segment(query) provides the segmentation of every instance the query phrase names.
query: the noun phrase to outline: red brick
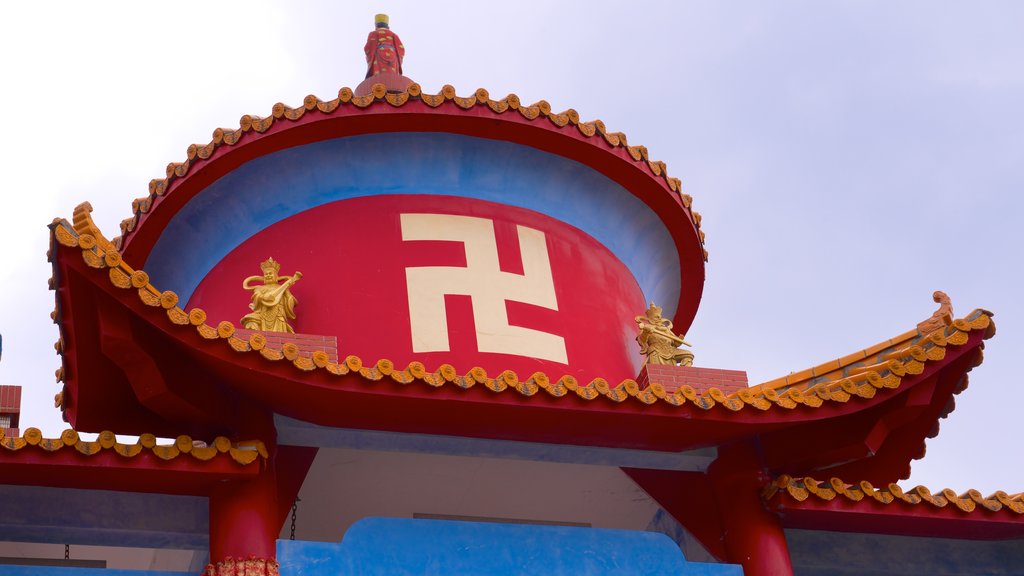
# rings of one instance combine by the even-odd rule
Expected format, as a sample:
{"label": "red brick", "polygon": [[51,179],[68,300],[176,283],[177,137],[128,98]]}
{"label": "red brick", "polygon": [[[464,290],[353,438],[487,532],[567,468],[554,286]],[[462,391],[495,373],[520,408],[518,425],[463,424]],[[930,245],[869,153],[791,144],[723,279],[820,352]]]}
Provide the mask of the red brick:
{"label": "red brick", "polygon": [[281,340],[293,342],[297,344],[303,344],[322,345],[324,342],[324,337],[318,336],[296,335],[291,335],[286,337]]}
{"label": "red brick", "polygon": [[20,411],[21,391],[21,386],[3,385],[0,388],[0,411],[16,413]]}
{"label": "red brick", "polygon": [[[299,357],[311,358],[314,352],[322,351],[326,353],[330,362],[338,363],[337,338],[332,336],[296,333],[288,333],[261,332],[265,338],[267,347],[274,350],[280,350],[288,343],[295,345],[298,349]],[[235,336],[244,340],[248,340],[249,336],[257,331],[237,328]]]}
{"label": "red brick", "polygon": [[642,390],[652,383],[661,384],[667,391],[672,392],[684,386],[689,386],[700,392],[705,392],[711,388],[717,388],[727,395],[747,386],[748,379],[745,371],[697,367],[687,367],[664,365],[647,365],[642,368],[636,380]]}

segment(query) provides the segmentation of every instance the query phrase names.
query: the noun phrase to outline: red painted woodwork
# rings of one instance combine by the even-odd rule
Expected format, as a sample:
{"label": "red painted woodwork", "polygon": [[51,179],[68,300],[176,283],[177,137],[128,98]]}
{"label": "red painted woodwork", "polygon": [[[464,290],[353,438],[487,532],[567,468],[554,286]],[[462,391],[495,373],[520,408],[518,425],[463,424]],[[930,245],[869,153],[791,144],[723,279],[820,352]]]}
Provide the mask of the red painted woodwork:
{"label": "red painted woodwork", "polygon": [[947,357],[940,365],[928,366],[922,374],[914,377],[914,384],[887,402],[872,406],[841,420],[826,421],[788,428],[763,434],[761,438],[765,462],[772,474],[809,475],[814,476],[816,470],[827,470],[828,475],[863,480],[882,485],[909,477],[911,460],[923,457],[926,439],[936,433],[939,419],[954,407],[954,395],[963,389],[969,371],[981,361],[981,345],[967,350],[947,349]]}
{"label": "red painted woodwork", "polygon": [[723,543],[726,561],[743,565],[744,576],[792,576],[793,570],[783,527],[778,516],[768,511],[759,493],[770,479],[765,472],[757,450],[753,443],[745,442],[719,448],[719,456],[708,468],[709,482],[718,505],[720,521],[723,528]]}
{"label": "red painted woodwork", "polygon": [[644,365],[636,379],[640,389],[645,389],[651,384],[661,384],[667,392],[673,392],[684,386],[690,386],[700,393],[715,387],[727,395],[748,386],[747,375],[746,371],[686,366],[662,365]]}
{"label": "red painted woodwork", "polygon": [[276,524],[281,528],[289,515],[308,472],[318,452],[317,447],[280,445],[274,457],[274,467],[277,478],[277,511]]}
{"label": "red painted woodwork", "polygon": [[165,193],[154,198],[150,210],[141,214],[133,232],[126,235],[122,252],[126,262],[143,263],[164,228],[177,211],[211,183],[248,161],[283,149],[328,139],[363,134],[398,132],[443,132],[503,140],[529,146],[581,162],[615,181],[647,204],[662,220],[675,241],[682,270],[680,299],[674,323],[682,333],[689,327],[698,307],[704,284],[704,255],[697,231],[678,193],[671,191],[663,178],[654,175],[644,161],[633,160],[626,148],[612,146],[599,137],[588,138],[572,125],[562,128],[542,119],[531,121],[514,112],[497,115],[485,106],[463,110],[451,101],[434,108],[418,100],[411,100],[400,107],[376,105],[364,108],[345,104],[328,115],[315,109],[292,121],[277,121],[261,134],[250,130],[236,145],[217,147],[207,159],[193,158],[187,175],[172,179]]}
{"label": "red painted woodwork", "polygon": [[[203,308],[212,326],[225,319],[236,323],[248,311],[249,293],[240,287],[242,278],[261,273],[258,265],[270,255],[282,265],[281,275],[299,270],[305,275],[291,290],[298,300],[295,330],[302,333],[336,335],[340,356],[355,355],[368,364],[384,358],[401,368],[416,360],[432,370],[447,362],[463,373],[478,365],[493,375],[510,368],[524,379],[541,370],[554,380],[568,373],[585,383],[600,376],[615,383],[634,376],[642,358],[637,350],[635,316],[645,308],[644,297],[630,271],[616,257],[593,238],[574,227],[534,211],[475,199],[422,195],[389,195],[357,198],[330,203],[288,218],[258,233],[229,253],[203,280],[186,306]],[[413,348],[406,270],[418,267],[467,267],[465,245],[449,241],[403,241],[400,215],[421,213],[468,216],[493,221],[501,272],[523,275],[523,265],[516,226],[523,226],[544,233],[558,308],[554,310],[509,299],[504,302],[511,324],[563,337],[569,363],[478,350],[472,305],[468,295],[446,296],[450,352],[415,352]],[[479,270],[479,281],[495,285],[488,288],[501,293],[501,280],[495,281]],[[465,290],[480,292],[470,281]],[[297,342],[296,335],[281,338]]]}
{"label": "red painted woodwork", "polygon": [[214,565],[224,562],[229,558],[244,559],[252,557],[270,559],[276,558],[276,541],[286,518],[317,452],[315,447],[279,446],[258,476],[235,482],[222,482],[216,485],[209,495],[210,523],[210,562]]}
{"label": "red painted woodwork", "polygon": [[760,496],[763,486],[769,481],[758,451],[751,441],[720,447],[718,457],[709,467],[707,473],[660,470],[622,469],[661,506],[701,542],[708,551],[722,561],[742,565],[745,576],[791,576],[793,572],[782,524],[778,516],[767,509]]}
{"label": "red painted woodwork", "polygon": [[630,468],[621,468],[628,476],[691,534],[696,538],[707,551],[721,561],[726,557],[726,553],[723,540],[723,530],[718,505],[707,474],[699,472]]}
{"label": "red painted woodwork", "polygon": [[209,497],[210,521],[210,561],[214,564],[229,558],[246,558],[253,556],[260,558],[276,558],[276,540],[282,527],[278,522],[278,487],[273,468],[268,468],[255,478],[241,482],[224,482],[215,487]]}
{"label": "red painted woodwork", "polygon": [[914,505],[898,502],[884,504],[867,497],[858,502],[853,502],[838,494],[830,501],[824,501],[812,495],[803,501],[796,501],[781,491],[767,501],[771,510],[780,516],[783,525],[787,528],[943,538],[982,540],[998,540],[1024,537],[1024,527],[1016,513],[1006,509],[995,512],[980,507],[969,513],[963,512],[952,503],[940,508],[923,501]]}
{"label": "red painted woodwork", "polygon": [[207,495],[213,487],[227,480],[242,480],[255,477],[261,468],[258,463],[242,466],[223,454],[209,461],[201,461],[184,454],[170,460],[163,460],[146,450],[129,459],[109,449],[86,457],[71,447],[65,447],[52,453],[35,447],[26,447],[16,452],[0,448],[0,465],[3,471],[3,484],[105,490],[187,495]]}
{"label": "red painted woodwork", "polygon": [[[846,457],[841,448],[862,444],[869,429],[859,428],[857,423],[904,403],[903,397],[938,373],[948,371],[955,381],[970,367],[985,336],[983,331],[971,331],[965,344],[948,347],[944,360],[926,362],[923,374],[905,376],[897,390],[880,389],[872,399],[852,398],[847,402],[825,402],[821,407],[771,408],[763,411],[749,406],[736,412],[717,406],[707,410],[689,401],[678,407],[660,401],[648,406],[630,397],[619,404],[602,397],[585,400],[570,393],[558,399],[541,390],[528,398],[511,389],[497,394],[480,384],[465,390],[451,383],[437,388],[417,381],[402,385],[388,378],[372,383],[354,372],[340,377],[321,370],[306,372],[285,361],[271,362],[255,352],[238,353],[221,340],[206,340],[191,326],[171,325],[163,309],[145,306],[134,293],[111,286],[106,271],[89,268],[77,248],[55,247],[59,270],[61,309],[70,316],[64,327],[70,417],[86,416],[94,427],[118,427],[132,420],[153,423],[152,414],[132,407],[133,395],[129,386],[119,390],[109,385],[122,377],[115,366],[95,360],[103,354],[95,348],[83,355],[79,347],[96,345],[95,326],[87,321],[97,302],[115,302],[136,317],[136,335],[150,339],[161,365],[174,362],[201,366],[203,379],[181,383],[184,393],[206,394],[207,389],[220,387],[257,405],[272,406],[278,413],[329,426],[503,439],[675,451],[717,445],[745,437],[760,437],[773,473],[796,473],[787,464],[806,461],[816,453],[811,440],[829,441],[835,455]],[[893,444],[892,458],[908,461],[920,452],[920,446]],[[105,403],[88,406],[84,415],[74,401],[78,397],[104,397]],[[929,399],[937,411],[948,403],[952,388]],[[210,413],[235,414],[235,408],[212,399]],[[928,428],[936,422],[916,406],[905,417],[927,419]],[[836,466],[840,461],[827,459],[813,462],[815,467]],[[166,434],[181,433],[173,429],[149,431]],[[67,283],[77,287],[71,294],[64,289]],[[195,437],[208,437],[209,433],[190,433]],[[895,427],[888,436],[900,433]],[[972,361],[957,362],[966,356]],[[240,426],[243,419],[229,425]]]}

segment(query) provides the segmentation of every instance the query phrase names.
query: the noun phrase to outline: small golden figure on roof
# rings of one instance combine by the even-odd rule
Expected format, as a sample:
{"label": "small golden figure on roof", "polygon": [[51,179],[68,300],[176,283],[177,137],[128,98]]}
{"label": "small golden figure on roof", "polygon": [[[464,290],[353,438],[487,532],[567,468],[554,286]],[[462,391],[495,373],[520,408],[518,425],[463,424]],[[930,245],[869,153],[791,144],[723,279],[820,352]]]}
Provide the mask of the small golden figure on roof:
{"label": "small golden figure on roof", "polygon": [[692,346],[673,332],[673,322],[661,316],[663,310],[652,302],[644,315],[634,317],[640,333],[635,337],[640,347],[640,352],[647,357],[646,364],[671,365],[692,366],[694,356],[692,352],[677,348],[681,345]]}
{"label": "small golden figure on roof", "polygon": [[[249,306],[252,311],[240,320],[244,328],[253,330],[295,333],[286,320],[296,318],[294,309],[297,301],[289,288],[303,276],[297,270],[293,276],[277,276],[281,265],[271,257],[260,265],[263,272],[263,276],[250,276],[243,281],[242,288],[252,291],[251,302]],[[261,280],[264,284],[252,286],[252,282]],[[283,284],[279,283],[283,279]]]}
{"label": "small golden figure on roof", "polygon": [[396,74],[402,74],[402,63],[405,53],[405,49],[398,35],[391,31],[389,27],[389,17],[385,14],[376,14],[375,19],[375,30],[369,33],[364,49],[368,66],[366,78],[388,72]]}

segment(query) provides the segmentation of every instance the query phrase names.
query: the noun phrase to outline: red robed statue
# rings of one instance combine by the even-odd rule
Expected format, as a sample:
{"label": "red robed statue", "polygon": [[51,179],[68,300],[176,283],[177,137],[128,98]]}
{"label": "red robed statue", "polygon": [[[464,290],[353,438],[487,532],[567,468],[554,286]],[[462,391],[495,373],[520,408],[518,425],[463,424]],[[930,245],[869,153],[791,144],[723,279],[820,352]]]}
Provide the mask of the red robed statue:
{"label": "red robed statue", "polygon": [[384,14],[378,14],[375,18],[376,29],[369,34],[364,49],[368,66],[366,78],[388,73],[402,74],[402,59],[404,58],[405,50],[398,35],[389,29],[388,16]]}

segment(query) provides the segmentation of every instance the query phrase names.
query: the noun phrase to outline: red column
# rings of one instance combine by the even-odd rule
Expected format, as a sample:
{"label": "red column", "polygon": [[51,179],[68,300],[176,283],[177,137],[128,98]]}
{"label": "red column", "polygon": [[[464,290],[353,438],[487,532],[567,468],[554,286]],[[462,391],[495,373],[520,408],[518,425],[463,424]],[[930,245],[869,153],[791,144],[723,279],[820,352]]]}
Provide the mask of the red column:
{"label": "red column", "polygon": [[214,489],[209,498],[210,524],[210,563],[215,564],[228,558],[243,559],[251,557],[270,559],[276,558],[276,540],[281,528],[278,511],[278,495],[276,475],[271,463],[256,479],[243,482],[226,482]]}
{"label": "red column", "polygon": [[793,576],[793,571],[784,532],[779,518],[766,508],[761,498],[761,490],[768,480],[761,467],[756,449],[750,443],[719,448],[719,456],[708,469],[712,489],[718,502],[727,562],[742,564],[745,576]]}
{"label": "red column", "polygon": [[[248,439],[262,439],[270,457],[260,463],[260,474],[252,480],[220,483],[210,491],[210,564],[206,574],[235,574],[232,559],[254,565],[245,574],[265,574],[269,565],[276,566],[275,558],[278,554],[278,539],[284,519],[283,512],[291,505],[316,452],[312,451],[303,466],[296,466],[293,473],[286,462],[283,478],[278,467],[283,448],[275,444],[279,434],[274,427],[272,414],[255,405],[244,403],[239,409],[239,421],[244,423],[244,429],[234,430],[234,437]],[[282,508],[281,499],[288,499]]]}
{"label": "red column", "polygon": [[260,473],[255,479],[243,482],[224,482],[215,487],[209,495],[210,533],[210,564],[205,572],[207,576],[235,576],[243,573],[247,576],[269,576],[277,574],[276,543],[279,533],[318,450],[312,447],[276,446]]}

